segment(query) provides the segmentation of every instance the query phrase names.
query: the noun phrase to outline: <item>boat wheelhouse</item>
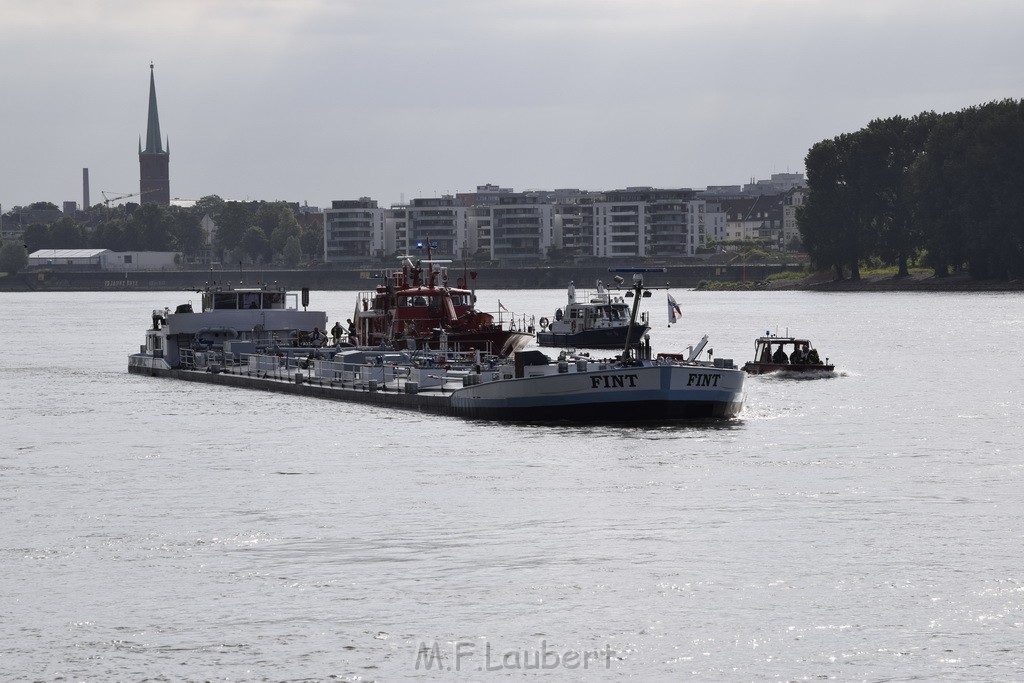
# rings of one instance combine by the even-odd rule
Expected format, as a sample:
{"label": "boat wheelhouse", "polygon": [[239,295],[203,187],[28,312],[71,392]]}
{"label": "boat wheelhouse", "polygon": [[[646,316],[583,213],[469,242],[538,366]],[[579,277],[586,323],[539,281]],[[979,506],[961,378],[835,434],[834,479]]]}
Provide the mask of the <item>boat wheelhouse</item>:
{"label": "boat wheelhouse", "polygon": [[501,303],[497,315],[477,310],[475,292],[466,288],[467,273],[457,279],[454,287],[450,285],[447,267],[440,265],[448,261],[416,260],[404,256],[402,267],[387,274],[381,284],[372,292],[363,292],[358,295],[353,322],[357,344],[364,346],[386,346],[396,348],[477,350],[498,355],[508,355],[524,348],[533,339],[532,326],[523,318],[518,321],[509,313],[509,321],[503,319]]}
{"label": "boat wheelhouse", "polygon": [[174,368],[192,363],[195,354],[212,351],[233,353],[248,352],[275,345],[283,346],[326,343],[327,314],[322,311],[307,311],[309,292],[303,288],[301,295],[301,311],[299,294],[275,285],[238,286],[215,282],[200,290],[202,310],[195,312],[191,301],[178,305],[172,313],[169,308],[152,310],[152,326],[146,331],[146,340],[139,353],[130,356],[130,363],[145,367]]}
{"label": "boat wheelhouse", "polygon": [[787,336],[783,337],[768,335],[755,339],[754,360],[745,363],[743,370],[749,374],[764,374],[776,372],[807,373],[829,373],[834,371],[834,365],[828,362],[827,357],[823,363],[819,354],[808,339]]}
{"label": "boat wheelhouse", "polygon": [[599,279],[593,292],[577,291],[573,282],[568,286],[566,307],[555,310],[554,319],[549,321],[546,317],[539,320],[540,329],[536,336],[539,346],[603,349],[624,348],[628,340],[631,348],[635,348],[649,330],[647,313],[641,313],[637,321],[631,321],[631,311],[625,297],[632,294],[632,289],[624,292],[609,290]]}

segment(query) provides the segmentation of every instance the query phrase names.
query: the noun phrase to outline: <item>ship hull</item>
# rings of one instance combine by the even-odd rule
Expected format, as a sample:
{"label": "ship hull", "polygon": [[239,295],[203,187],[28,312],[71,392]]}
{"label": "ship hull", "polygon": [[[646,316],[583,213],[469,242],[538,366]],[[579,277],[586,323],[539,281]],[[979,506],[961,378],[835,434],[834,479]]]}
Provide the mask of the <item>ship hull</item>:
{"label": "ship hull", "polygon": [[[591,329],[575,333],[557,333],[553,331],[541,332],[537,334],[538,345],[546,347],[558,347],[604,349],[623,349],[626,341],[628,326],[622,327]],[[649,331],[649,327],[645,325],[634,325],[630,336],[630,345],[633,349],[639,344],[645,334]]]}
{"label": "ship hull", "polygon": [[655,365],[582,372],[568,372],[481,383],[455,391],[451,396],[452,412],[463,417],[508,420],[626,422],[684,420],[706,418],[728,418],[738,415],[743,405],[743,373],[736,369],[697,366]]}

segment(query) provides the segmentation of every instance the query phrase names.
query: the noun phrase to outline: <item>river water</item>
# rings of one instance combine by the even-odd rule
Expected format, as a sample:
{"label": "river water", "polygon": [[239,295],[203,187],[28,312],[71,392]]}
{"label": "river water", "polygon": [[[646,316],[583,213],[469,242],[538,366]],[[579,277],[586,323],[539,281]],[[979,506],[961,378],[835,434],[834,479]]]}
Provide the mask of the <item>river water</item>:
{"label": "river water", "polygon": [[[1024,335],[1024,299],[1018,294],[916,294],[710,293],[674,291],[684,317],[669,329],[663,292],[649,300],[655,351],[680,351],[708,332],[715,356],[748,360],[755,337],[766,331],[807,335],[838,367],[837,377],[808,380],[749,377],[746,408],[739,419],[717,424],[646,427],[512,426],[127,375],[127,355],[138,348],[152,308],[175,307],[194,293],[0,293],[0,605],[0,680],[488,680],[533,673],[559,680],[1024,680],[1024,376],[1019,343]],[[551,317],[564,291],[481,291],[481,307]],[[332,321],[351,317],[354,292],[313,293]]]}

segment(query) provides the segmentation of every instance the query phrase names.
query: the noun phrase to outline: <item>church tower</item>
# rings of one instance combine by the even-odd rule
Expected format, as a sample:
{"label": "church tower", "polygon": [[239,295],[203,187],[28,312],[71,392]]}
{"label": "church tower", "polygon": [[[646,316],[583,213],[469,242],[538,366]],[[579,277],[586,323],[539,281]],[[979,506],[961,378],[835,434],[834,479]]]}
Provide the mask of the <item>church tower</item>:
{"label": "church tower", "polygon": [[170,205],[169,178],[169,139],[165,150],[162,146],[158,114],[153,67],[151,62],[148,118],[145,150],[139,140],[140,182],[140,203],[153,202],[164,205]]}

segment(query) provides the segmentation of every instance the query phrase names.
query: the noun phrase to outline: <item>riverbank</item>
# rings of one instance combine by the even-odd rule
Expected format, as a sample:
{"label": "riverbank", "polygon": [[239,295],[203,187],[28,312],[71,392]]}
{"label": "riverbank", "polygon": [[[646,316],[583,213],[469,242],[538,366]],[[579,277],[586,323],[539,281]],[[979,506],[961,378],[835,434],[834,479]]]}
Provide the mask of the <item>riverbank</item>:
{"label": "riverbank", "polygon": [[[102,271],[36,270],[0,277],[0,291],[176,291],[201,289],[211,282],[281,283],[293,291],[305,287],[317,291],[371,291],[381,280],[382,269],[365,268],[346,270],[258,270],[150,271],[108,272]],[[929,272],[912,272],[908,277],[900,278],[890,273],[864,275],[861,279],[835,281],[831,271],[793,279],[768,279],[795,270],[800,266],[773,264],[726,265],[709,263],[667,265],[664,273],[648,273],[644,280],[649,284],[681,289],[734,290],[789,290],[827,292],[895,292],[899,291],[938,292],[1024,291],[1024,280],[973,280],[962,272],[939,279]],[[470,288],[497,289],[554,289],[566,287],[570,281],[585,289],[593,287],[597,280],[611,282],[610,268],[636,265],[620,264],[508,268],[479,267],[479,277],[470,279]]]}
{"label": "riverbank", "polygon": [[[268,269],[177,271],[126,271],[76,270],[57,268],[28,271],[0,278],[0,291],[176,291],[201,289],[211,282],[279,283],[291,290],[306,288],[317,291],[372,291],[382,280],[385,268],[366,267],[345,269],[272,270]],[[658,268],[662,264],[623,262],[613,263],[529,267],[474,266],[450,268],[451,280],[465,278],[472,289],[554,289],[567,287],[570,282],[583,289],[593,288],[599,279],[608,284],[617,275],[609,269],[636,267]],[[741,281],[764,281],[770,276],[799,266],[775,264],[755,264],[737,265],[694,262],[664,266],[664,272],[652,272],[644,275],[647,284],[684,289],[693,288],[704,280]],[[617,273],[629,281],[629,273]]]}
{"label": "riverbank", "polygon": [[937,277],[930,273],[915,272],[906,277],[900,277],[890,274],[867,275],[858,280],[845,279],[838,281],[833,279],[831,272],[812,275],[802,279],[766,281],[756,288],[770,290],[788,290],[830,292],[963,292],[1024,291],[1024,280],[973,280],[965,273],[958,273],[943,277]]}

